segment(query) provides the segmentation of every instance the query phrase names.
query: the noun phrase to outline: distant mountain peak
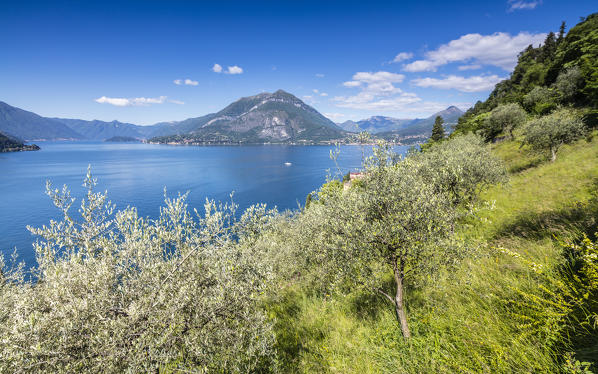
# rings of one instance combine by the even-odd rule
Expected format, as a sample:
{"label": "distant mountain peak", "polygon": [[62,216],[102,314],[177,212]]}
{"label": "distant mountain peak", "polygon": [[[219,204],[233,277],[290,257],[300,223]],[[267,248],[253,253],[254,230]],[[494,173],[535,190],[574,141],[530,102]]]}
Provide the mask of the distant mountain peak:
{"label": "distant mountain peak", "polygon": [[343,138],[345,134],[343,130],[333,122],[295,96],[280,89],[272,93],[265,92],[252,96],[244,97],[230,104],[220,111],[216,113],[193,119],[182,121],[180,125],[175,125],[169,130],[177,134],[176,139],[166,132],[165,137],[155,140],[165,142],[206,143],[238,143],[291,142],[317,142]]}

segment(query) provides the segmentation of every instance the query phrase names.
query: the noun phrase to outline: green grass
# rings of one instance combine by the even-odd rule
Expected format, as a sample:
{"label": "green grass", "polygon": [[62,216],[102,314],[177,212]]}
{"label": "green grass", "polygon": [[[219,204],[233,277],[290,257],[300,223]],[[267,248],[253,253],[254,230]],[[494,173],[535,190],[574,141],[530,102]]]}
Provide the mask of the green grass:
{"label": "green grass", "polygon": [[[274,300],[269,308],[272,317],[277,317],[278,347],[286,372],[381,373],[463,372],[468,373],[559,372],[561,368],[553,348],[544,339],[543,332],[525,327],[517,316],[523,312],[512,301],[518,299],[518,292],[532,292],[545,285],[530,264],[535,263],[549,270],[563,262],[562,251],[554,238],[571,238],[596,229],[598,206],[595,200],[598,174],[598,143],[583,140],[561,149],[556,162],[552,163],[513,142],[500,143],[493,146],[495,153],[504,159],[511,174],[509,183],[491,188],[482,195],[485,201],[494,202],[494,209],[481,210],[477,218],[464,222],[458,234],[479,250],[455,269],[437,274],[433,281],[422,287],[407,286],[408,317],[413,336],[408,342],[403,339],[390,305],[373,294],[356,292],[346,295],[313,295],[297,284],[282,291],[278,300]],[[598,357],[598,345],[573,347],[580,358]],[[524,259],[497,252],[496,247],[508,249]]]}

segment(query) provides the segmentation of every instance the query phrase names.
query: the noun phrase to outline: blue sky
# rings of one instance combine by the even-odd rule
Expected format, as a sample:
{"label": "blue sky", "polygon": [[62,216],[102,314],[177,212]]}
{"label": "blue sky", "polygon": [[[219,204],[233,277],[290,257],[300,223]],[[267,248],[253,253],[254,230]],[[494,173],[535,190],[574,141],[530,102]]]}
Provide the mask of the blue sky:
{"label": "blue sky", "polygon": [[336,122],[382,115],[404,118],[425,117],[452,104],[465,109],[476,101],[485,99],[495,83],[509,75],[519,51],[531,43],[538,44],[549,30],[557,31],[562,20],[570,27],[597,9],[595,0],[405,1],[150,1],[3,1],[0,12],[0,33],[3,37],[0,58],[0,101],[50,117],[114,120],[143,124],[185,119],[217,111],[240,97],[283,89],[299,97]]}

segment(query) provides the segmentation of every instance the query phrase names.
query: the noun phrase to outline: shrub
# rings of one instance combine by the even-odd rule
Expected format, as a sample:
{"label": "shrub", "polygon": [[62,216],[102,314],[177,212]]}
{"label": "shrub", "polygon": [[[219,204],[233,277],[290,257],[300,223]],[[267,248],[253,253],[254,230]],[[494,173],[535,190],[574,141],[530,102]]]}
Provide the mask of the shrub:
{"label": "shrub", "polygon": [[558,91],[560,96],[560,100],[564,103],[568,103],[573,102],[580,93],[580,89],[583,83],[583,76],[581,70],[576,66],[575,66],[563,71],[559,74],[555,83],[553,84]]}
{"label": "shrub", "polygon": [[89,172],[85,181],[88,191],[80,210],[82,219],[79,223],[68,213],[73,201],[66,187],[61,191],[48,185],[47,193],[63,214],[62,221],[51,221],[49,226],[29,229],[41,238],[35,245],[38,266],[35,270],[37,283],[26,282],[18,269],[4,273],[0,286],[0,359],[3,371],[16,372],[155,372],[161,370],[192,370],[202,372],[252,372],[262,365],[274,367],[273,336],[270,325],[258,304],[270,275],[270,269],[262,263],[252,244],[275,214],[256,205],[235,220],[235,205],[218,205],[206,200],[205,213],[196,220],[188,213],[184,195],[174,199],[166,198],[166,204],[155,221],[140,217],[133,207],[115,213],[105,194],[93,192],[95,181]]}
{"label": "shrub", "polygon": [[526,118],[525,111],[521,108],[519,104],[513,103],[501,105],[493,109],[485,121],[482,130],[486,140],[492,140],[496,138],[496,136],[503,132],[507,133],[513,139],[513,130],[524,122]]}
{"label": "shrub", "polygon": [[523,102],[525,109],[533,113],[540,114],[547,114],[556,108],[556,99],[557,101],[556,93],[552,90],[548,88],[541,86],[535,86],[524,98]]}
{"label": "shrub", "polygon": [[569,109],[561,109],[549,115],[532,120],[528,123],[524,131],[524,144],[528,144],[533,148],[542,151],[549,151],[551,155],[551,161],[555,161],[557,156],[557,152],[562,145],[576,140],[583,136],[585,132],[585,127],[582,121],[578,117],[575,112]]}

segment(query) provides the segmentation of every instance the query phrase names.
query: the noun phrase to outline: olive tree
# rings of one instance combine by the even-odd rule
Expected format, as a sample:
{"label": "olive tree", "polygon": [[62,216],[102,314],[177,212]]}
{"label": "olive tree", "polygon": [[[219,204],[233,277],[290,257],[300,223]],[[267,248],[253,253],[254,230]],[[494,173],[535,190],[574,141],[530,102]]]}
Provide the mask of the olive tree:
{"label": "olive tree", "polygon": [[536,86],[523,98],[523,103],[525,107],[528,111],[533,112],[539,114],[546,114],[555,109],[556,107],[557,95],[555,91],[549,88],[542,86]]}
{"label": "olive tree", "polygon": [[274,366],[273,339],[270,323],[258,305],[272,271],[260,261],[254,242],[276,214],[262,206],[254,206],[236,219],[234,204],[218,204],[206,200],[205,213],[192,215],[188,210],[184,194],[174,199],[167,198],[158,218],[153,220],[139,216],[135,207],[116,212],[104,194],[93,191],[96,184],[89,171],[84,184],[88,191],[81,203],[79,221],[69,212],[74,201],[66,187],[60,190],[47,186],[47,192],[64,217],[40,228],[30,228],[31,232],[41,238],[34,244],[38,264],[34,271],[36,282],[29,282],[10,271],[11,280],[4,279],[0,289],[0,358],[2,369],[11,372],[157,372],[163,370],[205,372],[252,372],[262,365]]}
{"label": "olive tree", "polygon": [[556,81],[554,85],[560,94],[561,101],[565,103],[573,102],[578,94],[583,84],[583,76],[581,71],[578,66],[573,66],[559,74]]}
{"label": "olive tree", "polygon": [[552,163],[556,160],[558,150],[563,145],[575,141],[584,135],[586,129],[582,121],[572,109],[561,109],[546,116],[540,117],[530,121],[526,126],[524,132],[524,143],[537,150],[550,152]]}
{"label": "olive tree", "polygon": [[418,171],[427,183],[433,186],[436,192],[446,195],[453,208],[457,209],[460,205],[471,209],[476,202],[481,191],[491,185],[506,181],[507,175],[503,162],[491,153],[489,145],[485,144],[482,138],[471,133],[466,135],[457,136],[449,141],[436,144],[424,152],[412,155],[417,161],[416,166]]}
{"label": "olive tree", "polygon": [[526,118],[526,114],[519,104],[513,103],[500,105],[492,110],[489,115],[485,120],[482,130],[487,140],[492,140],[503,131],[513,138],[513,130],[524,122]]}
{"label": "olive tree", "polygon": [[[320,281],[332,286],[363,287],[384,297],[392,306],[404,337],[410,337],[405,300],[405,282],[422,274],[430,274],[441,262],[451,257],[447,252],[439,250],[438,243],[450,234],[451,207],[446,196],[438,193],[415,172],[414,160],[408,159],[395,163],[386,146],[375,148],[375,156],[366,162],[365,175],[358,187],[338,191],[334,194],[327,192],[322,203],[313,205],[297,218],[297,239],[293,239],[299,254],[303,253],[307,262],[313,266]],[[381,285],[388,272],[392,273],[394,286],[391,291]]]}

